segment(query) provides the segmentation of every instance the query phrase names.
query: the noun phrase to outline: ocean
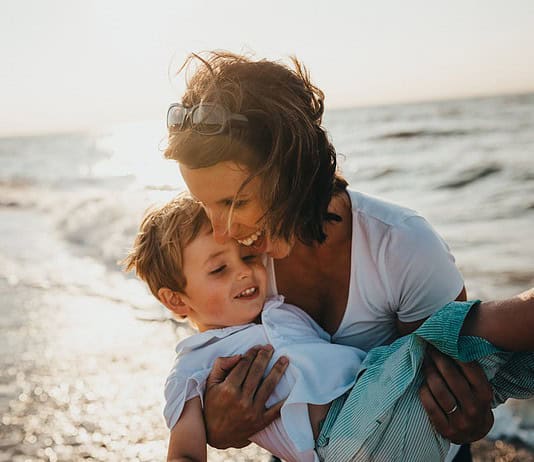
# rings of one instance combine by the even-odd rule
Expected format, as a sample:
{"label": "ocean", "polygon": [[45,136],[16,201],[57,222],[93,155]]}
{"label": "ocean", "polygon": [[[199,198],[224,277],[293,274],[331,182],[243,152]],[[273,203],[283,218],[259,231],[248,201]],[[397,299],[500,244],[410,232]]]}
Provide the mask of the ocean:
{"label": "ocean", "polygon": [[[175,342],[190,332],[187,325],[177,324],[132,275],[123,275],[117,262],[125,256],[146,207],[169,199],[185,187],[175,163],[162,158],[166,137],[163,120],[112,127],[97,133],[57,134],[0,139],[0,339],[0,460],[119,460],[159,460],[164,457],[167,435],[161,415],[163,382],[172,362]],[[464,277],[469,298],[504,298],[534,285],[534,94],[471,99],[327,111],[324,123],[337,149],[340,169],[353,188],[415,209],[428,219],[449,244]],[[496,412],[496,423],[489,437],[516,440],[534,447],[534,401],[505,405]],[[210,452],[210,460],[269,460],[266,454],[252,447],[237,452]],[[534,449],[526,448],[525,455],[534,457]]]}

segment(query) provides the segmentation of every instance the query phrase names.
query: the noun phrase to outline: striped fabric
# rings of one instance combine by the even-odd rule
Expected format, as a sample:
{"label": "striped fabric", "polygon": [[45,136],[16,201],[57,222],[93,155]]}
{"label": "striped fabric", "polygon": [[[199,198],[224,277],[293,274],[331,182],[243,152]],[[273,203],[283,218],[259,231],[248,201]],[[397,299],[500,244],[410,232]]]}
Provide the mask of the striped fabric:
{"label": "striped fabric", "polygon": [[511,353],[501,351],[482,338],[459,336],[463,321],[469,310],[476,302],[452,302],[436,313],[411,335],[399,339],[391,345],[377,348],[370,351],[361,368],[357,382],[340,410],[333,406],[327,417],[326,422],[336,419],[333,425],[323,426],[316,449],[320,459],[328,462],[361,461],[376,461],[393,462],[397,461],[428,462],[444,460],[450,444],[435,431],[422,406],[418,394],[422,379],[421,367],[427,342],[449,355],[464,362],[476,360],[481,364],[494,390],[494,406],[500,404],[508,398],[526,398],[534,396],[534,353]]}

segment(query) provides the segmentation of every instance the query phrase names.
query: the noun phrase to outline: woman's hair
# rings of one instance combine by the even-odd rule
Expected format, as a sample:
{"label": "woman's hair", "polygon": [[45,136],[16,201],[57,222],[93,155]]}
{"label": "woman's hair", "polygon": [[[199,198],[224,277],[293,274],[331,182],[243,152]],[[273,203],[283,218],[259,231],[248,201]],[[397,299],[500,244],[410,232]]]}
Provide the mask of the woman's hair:
{"label": "woman's hair", "polygon": [[324,227],[325,221],[340,221],[340,216],[327,212],[332,196],[346,189],[347,184],[337,171],[336,152],[321,124],[324,107],[322,91],[312,84],[307,70],[296,58],[292,57],[293,68],[280,63],[267,60],[253,60],[247,57],[226,52],[215,51],[203,56],[192,54],[182,68],[197,63],[194,74],[188,81],[182,104],[188,108],[203,103],[219,103],[231,112],[246,115],[249,123],[244,127],[231,127],[229,133],[213,136],[199,134],[191,127],[179,130],[171,130],[165,156],[193,169],[211,166],[223,161],[233,161],[245,165],[251,174],[240,190],[255,177],[260,177],[260,201],[264,206],[263,225],[271,237],[291,240],[296,237],[304,243],[323,242],[326,238]]}
{"label": "woman's hair", "polygon": [[138,277],[146,282],[154,296],[159,299],[158,293],[159,289],[165,287],[178,292],[184,292],[187,282],[183,270],[183,255],[185,247],[196,238],[203,227],[211,230],[210,222],[202,206],[185,192],[161,207],[149,209],[143,219],[131,250],[125,259],[121,262],[125,271],[135,270]]}

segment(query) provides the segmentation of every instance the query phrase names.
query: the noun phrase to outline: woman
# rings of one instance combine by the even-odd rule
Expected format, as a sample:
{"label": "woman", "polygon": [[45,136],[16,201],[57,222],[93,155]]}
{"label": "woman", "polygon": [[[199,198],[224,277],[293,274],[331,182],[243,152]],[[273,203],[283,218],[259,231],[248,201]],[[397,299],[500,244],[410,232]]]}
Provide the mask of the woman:
{"label": "woman", "polygon": [[[454,299],[465,300],[466,296],[461,276],[446,245],[425,220],[413,211],[346,189],[347,183],[336,170],[336,152],[321,125],[324,94],[311,83],[305,69],[294,59],[295,71],[276,62],[251,60],[241,56],[220,52],[209,54],[207,59],[193,55],[201,63],[189,82],[181,104],[172,105],[168,112],[169,144],[165,156],[178,161],[182,175],[190,191],[204,206],[212,223],[215,238],[221,241],[231,238],[266,253],[269,257],[272,291],[283,294],[287,302],[301,307],[331,334],[334,342],[347,344],[368,350],[414,330],[434,311]],[[240,447],[248,444],[248,438],[276,418],[281,403],[266,410],[265,401],[281,376],[282,366],[277,366],[262,380],[270,355],[269,350],[259,350],[236,363],[235,359],[220,358],[208,381],[205,400],[208,440],[215,447]],[[420,392],[423,405],[438,432],[453,442],[470,442],[482,437],[491,427],[490,388],[480,368],[472,364],[461,365],[433,352],[427,362],[426,381]]]}

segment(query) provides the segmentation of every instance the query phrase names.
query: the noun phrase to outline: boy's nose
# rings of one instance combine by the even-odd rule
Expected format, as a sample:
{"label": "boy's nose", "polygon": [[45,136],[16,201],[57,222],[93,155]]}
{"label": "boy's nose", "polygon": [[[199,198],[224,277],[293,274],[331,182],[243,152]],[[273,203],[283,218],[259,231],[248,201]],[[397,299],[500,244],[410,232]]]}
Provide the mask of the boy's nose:
{"label": "boy's nose", "polygon": [[252,273],[252,269],[246,263],[242,262],[241,267],[240,265],[238,276],[238,280],[242,280],[251,277]]}

